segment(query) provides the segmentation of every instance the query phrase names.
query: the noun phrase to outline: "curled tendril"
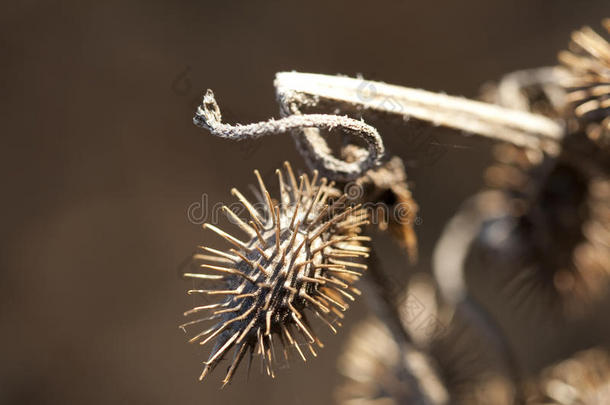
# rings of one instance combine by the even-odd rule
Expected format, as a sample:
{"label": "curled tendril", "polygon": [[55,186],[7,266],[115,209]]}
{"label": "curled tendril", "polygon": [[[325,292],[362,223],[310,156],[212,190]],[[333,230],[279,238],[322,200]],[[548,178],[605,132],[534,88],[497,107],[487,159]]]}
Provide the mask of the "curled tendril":
{"label": "curled tendril", "polygon": [[[297,138],[297,145],[313,169],[318,169],[321,175],[337,181],[349,181],[359,177],[368,170],[379,165],[385,151],[381,137],[375,128],[361,121],[344,116],[321,114],[300,114],[294,105],[291,109],[295,114],[286,116],[282,118],[244,125],[238,124],[234,125],[222,123],[222,118],[220,110],[211,90],[207,90],[201,106],[199,106],[193,119],[194,124],[209,131],[213,134],[226,139],[239,140],[257,138],[262,136],[292,132]],[[363,149],[356,161],[352,162],[345,162],[333,156],[325,140],[319,133],[320,129],[331,131],[335,129],[341,129],[344,133],[358,137],[364,140],[368,146],[368,150]]]}

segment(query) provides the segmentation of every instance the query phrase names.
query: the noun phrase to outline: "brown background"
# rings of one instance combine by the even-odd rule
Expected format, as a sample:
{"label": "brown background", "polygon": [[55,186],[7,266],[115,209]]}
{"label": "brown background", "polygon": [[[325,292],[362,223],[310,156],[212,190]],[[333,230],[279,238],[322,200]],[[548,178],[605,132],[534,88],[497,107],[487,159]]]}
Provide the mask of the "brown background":
{"label": "brown background", "polygon": [[[333,364],[350,327],[365,314],[364,300],[349,312],[344,332],[326,340],[327,346],[316,361],[293,364],[273,381],[255,371],[246,384],[242,374],[230,388],[219,392],[218,374],[202,384],[196,381],[205,352],[190,344],[176,326],[191,303],[177,268],[198,243],[221,244],[187,219],[186,208],[207,193],[209,202],[230,201],[230,186],[244,187],[253,181],[252,168],[271,170],[286,158],[303,167],[289,136],[264,138],[245,147],[218,139],[191,125],[192,113],[205,87],[214,88],[227,122],[249,122],[279,115],[272,84],[275,71],[287,70],[352,75],[473,97],[481,84],[514,69],[553,64],[570,31],[586,24],[597,26],[608,6],[607,1],[397,1],[217,2],[195,1],[171,2],[148,1],[46,2],[26,1],[5,3],[0,14],[2,153],[1,163],[3,228],[0,249],[0,404],[146,404],[331,403],[333,385],[339,380]],[[431,248],[444,222],[464,198],[479,187],[482,167],[489,161],[488,142],[452,134],[437,135],[447,151],[441,159],[429,165],[405,144],[396,144],[391,152],[409,157],[409,175],[422,210],[420,271],[426,269]],[[388,248],[387,261],[402,271],[405,258]],[[515,334],[528,348],[546,344],[529,334]],[[399,127],[385,132],[386,140],[405,131]]]}

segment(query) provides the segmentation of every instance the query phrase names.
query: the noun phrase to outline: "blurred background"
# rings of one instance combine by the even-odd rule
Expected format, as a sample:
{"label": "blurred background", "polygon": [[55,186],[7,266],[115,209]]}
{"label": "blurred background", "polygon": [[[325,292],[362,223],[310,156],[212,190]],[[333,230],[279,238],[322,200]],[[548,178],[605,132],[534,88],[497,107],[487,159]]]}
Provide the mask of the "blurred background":
{"label": "blurred background", "polygon": [[[343,332],[326,340],[320,358],[279,371],[275,382],[253,370],[247,383],[243,374],[221,392],[218,374],[200,384],[197,379],[208,350],[190,344],[177,326],[192,302],[185,292],[190,285],[180,277],[180,266],[200,243],[222,247],[222,243],[187,217],[188,208],[230,200],[230,187],[245,189],[253,181],[252,168],[268,173],[287,159],[300,169],[305,168],[288,134],[240,144],[218,139],[192,125],[192,115],[206,87],[214,89],[226,122],[251,122],[279,116],[273,84],[274,73],[285,70],[348,75],[475,98],[482,84],[513,70],[555,64],[557,51],[566,46],[571,31],[587,24],[596,27],[609,10],[606,0],[425,1],[384,0],[375,2],[335,1],[280,2],[140,1],[25,1],[4,3],[0,15],[2,151],[1,160],[3,227],[0,246],[0,404],[78,404],[141,403],[145,404],[332,403],[333,388],[339,380],[335,362],[351,327],[367,313],[365,298],[348,312]],[[420,205],[420,263],[410,268],[403,253],[388,243],[383,261],[399,272],[428,271],[431,250],[444,224],[465,198],[481,187],[482,170],[490,160],[490,142],[445,131],[434,132],[430,142],[442,147],[441,157],[430,160],[411,143],[394,141],[409,134],[404,127],[382,128],[392,153],[406,158],[414,196]],[[528,343],[521,355],[536,367],[536,345],[549,345],[530,333],[511,337]]]}

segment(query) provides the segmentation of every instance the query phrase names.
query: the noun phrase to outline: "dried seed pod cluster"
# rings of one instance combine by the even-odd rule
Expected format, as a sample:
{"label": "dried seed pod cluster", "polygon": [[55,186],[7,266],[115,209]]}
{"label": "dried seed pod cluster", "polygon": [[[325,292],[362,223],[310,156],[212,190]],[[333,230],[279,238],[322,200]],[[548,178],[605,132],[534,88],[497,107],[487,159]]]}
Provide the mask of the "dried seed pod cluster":
{"label": "dried seed pod cluster", "polygon": [[[566,81],[565,86],[568,91],[568,101],[575,106],[574,113],[586,129],[589,136],[594,140],[610,148],[610,43],[590,28],[585,27],[572,34],[572,41],[569,46],[569,50],[560,53],[559,58],[565,67],[569,69],[572,77]],[[605,19],[602,23],[610,34],[610,19]]]}
{"label": "dried seed pod cluster", "polygon": [[[581,125],[568,125],[557,154],[550,155],[539,150],[529,150],[512,145],[501,145],[495,148],[495,162],[485,173],[486,182],[493,189],[499,190],[503,197],[503,214],[487,220],[478,237],[478,242],[496,267],[503,269],[508,279],[505,285],[511,298],[516,298],[521,303],[530,302],[529,308],[559,309],[558,314],[570,317],[584,315],[607,294],[610,286],[610,248],[607,243],[610,227],[610,162],[607,145],[602,139],[609,123],[610,103],[610,44],[589,28],[585,28],[572,35],[571,50],[560,53],[560,60],[569,70],[569,74],[543,75],[540,70],[525,71],[513,76],[521,79],[510,86],[498,86],[499,90],[508,89],[521,95],[518,105],[509,106],[570,121],[573,116],[579,117]],[[567,92],[567,103],[557,102],[557,89]],[[515,99],[499,93],[494,100],[511,100]],[[557,83],[555,87],[548,83],[549,77]],[[608,19],[604,25],[610,27]]]}
{"label": "dried seed pod cluster", "polygon": [[223,383],[228,384],[242,359],[248,353],[250,361],[255,351],[260,356],[268,375],[274,376],[275,353],[274,340],[281,342],[286,362],[291,347],[306,361],[302,347],[307,347],[315,357],[313,344],[324,347],[312,329],[309,317],[316,316],[335,333],[344,312],[360,292],[352,285],[366,268],[361,259],[367,257],[369,249],[361,244],[369,237],[360,235],[363,226],[368,225],[368,213],[359,206],[346,206],[347,198],[314,171],[311,181],[305,173],[297,180],[290,165],[285,162],[285,173],[277,169],[280,201],[272,199],[259,172],[255,170],[260,189],[259,201],[253,204],[236,189],[231,190],[249,214],[249,220],[243,220],[227,207],[223,207],[228,219],[242,230],[248,238],[245,242],[208,223],[203,226],[216,233],[233,246],[227,252],[203,246],[203,254],[197,255],[202,272],[185,274],[190,278],[203,280],[205,288],[189,290],[189,294],[219,297],[217,302],[195,307],[184,314],[197,317],[181,327],[211,322],[212,326],[196,334],[190,341],[202,344],[213,342],[213,347],[200,377],[202,379],[233,349],[233,355]]}
{"label": "dried seed pod cluster", "polygon": [[576,354],[572,357],[546,369],[537,383],[536,391],[528,401],[529,405],[596,405],[610,403],[610,356],[606,349],[594,348]]}
{"label": "dried seed pod cluster", "polygon": [[585,314],[608,293],[610,285],[610,247],[607,242],[610,229],[610,163],[606,150],[598,143],[586,136],[582,130],[565,136],[558,156],[549,156],[539,151],[530,151],[510,145],[501,145],[495,149],[496,162],[486,172],[487,185],[504,193],[507,209],[502,217],[488,221],[480,236],[479,241],[497,266],[504,269],[510,281],[505,284],[510,297],[516,297],[520,303],[531,302],[530,308],[540,308],[540,302],[548,308],[558,309],[561,316],[575,317]]}

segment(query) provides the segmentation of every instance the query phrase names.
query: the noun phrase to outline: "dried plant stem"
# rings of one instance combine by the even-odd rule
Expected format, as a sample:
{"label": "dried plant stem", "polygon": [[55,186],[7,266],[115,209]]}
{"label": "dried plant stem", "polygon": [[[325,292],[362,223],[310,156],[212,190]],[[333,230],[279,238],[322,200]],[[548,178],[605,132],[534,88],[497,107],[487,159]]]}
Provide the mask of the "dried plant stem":
{"label": "dried plant stem", "polygon": [[397,342],[405,342],[412,343],[412,339],[407,330],[403,325],[394,297],[390,296],[389,293],[394,287],[384,273],[382,269],[374,247],[372,247],[368,261],[368,269],[364,278],[364,284],[368,294],[366,294],[375,313],[386,325],[391,332]]}
{"label": "dried plant stem", "polygon": [[[403,325],[396,305],[393,298],[387,294],[392,290],[390,283],[380,267],[380,263],[374,248],[372,246],[370,253],[366,275],[363,279],[364,288],[371,307],[377,316],[389,330],[403,355],[401,359],[405,359],[405,354],[416,349],[411,338],[406,329]],[[403,382],[408,385],[409,389],[418,400],[415,404],[422,405],[433,405],[435,402],[427,395],[416,377],[417,373],[413,370],[410,370],[410,363],[403,361],[403,365],[407,372],[403,377],[407,380]]]}
{"label": "dried plant stem", "polygon": [[542,149],[551,153],[555,152],[564,132],[562,126],[554,121],[542,116],[458,97],[383,83],[348,77],[292,72],[281,72],[276,75],[275,85],[280,103],[286,94],[294,94],[328,100],[337,104],[350,104],[368,110],[373,110],[425,121],[435,125],[448,127],[534,149]]}
{"label": "dried plant stem", "polygon": [[499,216],[506,212],[508,203],[502,195],[496,192],[488,192],[466,201],[463,209],[449,221],[433,252],[432,264],[434,276],[438,283],[440,292],[447,304],[453,308],[454,314],[458,312],[485,334],[501,356],[508,372],[514,383],[516,403],[524,403],[525,395],[522,390],[522,382],[521,373],[513,350],[504,333],[493,317],[488,312],[470,293],[467,287],[465,279],[465,262],[472,243],[476,238],[484,222],[490,218]]}
{"label": "dried plant stem", "polygon": [[293,114],[277,120],[273,119],[262,122],[243,125],[239,124],[233,125],[222,123],[221,113],[212,91],[208,90],[205,95],[201,106],[199,106],[193,119],[194,124],[208,130],[215,135],[226,139],[240,140],[290,132],[294,132],[298,134],[298,130],[313,131],[317,134],[320,128],[330,131],[339,128],[345,133],[356,136],[364,140],[369,148],[354,162],[348,163],[334,158],[324,139],[318,135],[317,141],[312,141],[308,131],[305,135],[308,144],[312,146],[306,156],[314,155],[309,163],[314,169],[318,168],[321,175],[336,180],[348,181],[359,177],[368,170],[376,166],[380,163],[385,151],[381,137],[375,128],[361,121],[344,116],[321,114],[301,114],[293,107]]}

